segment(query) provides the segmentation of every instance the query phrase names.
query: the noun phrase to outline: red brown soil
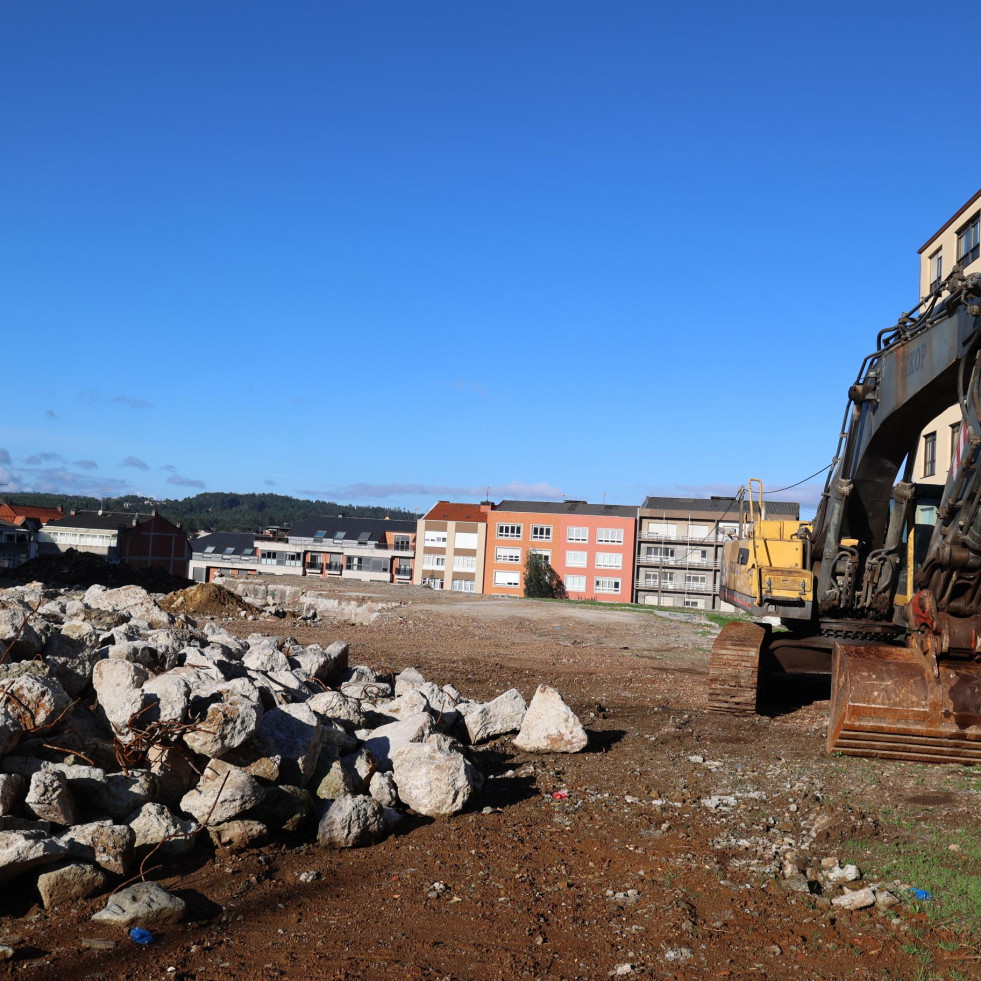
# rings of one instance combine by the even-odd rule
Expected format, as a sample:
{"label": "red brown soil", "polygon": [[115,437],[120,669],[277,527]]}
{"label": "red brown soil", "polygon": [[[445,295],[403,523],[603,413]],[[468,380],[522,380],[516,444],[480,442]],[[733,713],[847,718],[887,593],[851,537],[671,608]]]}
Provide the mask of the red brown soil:
{"label": "red brown soil", "polygon": [[214,617],[231,617],[246,613],[256,613],[255,607],[239,598],[236,594],[215,583],[197,583],[186,588],[169,593],[160,600],[159,605],[166,611],[176,615],[182,613],[195,617],[207,616]]}
{"label": "red brown soil", "polygon": [[[783,707],[770,718],[730,718],[706,712],[705,679],[713,628],[650,616],[544,603],[441,596],[417,588],[371,588],[376,598],[402,603],[368,626],[274,620],[226,623],[235,632],[291,633],[304,643],[348,640],[352,662],[397,670],[412,664],[438,683],[453,682],[465,695],[487,699],[515,685],[529,698],[539,682],[556,685],[590,730],[590,749],[575,756],[534,756],[516,751],[506,737],[477,752],[489,779],[476,807],[447,821],[408,820],[399,833],[373,848],[341,852],[284,843],[236,856],[210,853],[202,842],[189,866],[157,872],[163,884],[190,900],[190,923],[162,931],[146,949],[89,921],[104,899],[45,912],[31,895],[7,886],[0,932],[20,938],[11,973],[32,978],[217,978],[462,979],[602,979],[622,963],[635,967],[627,977],[829,979],[979,976],[977,950],[957,945],[965,935],[936,927],[905,905],[897,926],[875,911],[835,914],[754,871],[745,849],[717,839],[798,836],[819,815],[829,821],[810,853],[864,864],[848,837],[900,832],[883,824],[887,804],[905,815],[915,837],[919,822],[935,829],[972,827],[976,793],[958,789],[947,768],[829,757],[824,750],[827,701]],[[707,809],[700,798],[737,789],[747,794],[729,815]],[[83,938],[114,939],[111,950],[91,949]],[[693,952],[687,963],[666,959],[678,947]],[[302,884],[298,875],[313,869],[321,877]],[[714,770],[690,756],[722,764]],[[437,881],[448,888],[430,896]]]}

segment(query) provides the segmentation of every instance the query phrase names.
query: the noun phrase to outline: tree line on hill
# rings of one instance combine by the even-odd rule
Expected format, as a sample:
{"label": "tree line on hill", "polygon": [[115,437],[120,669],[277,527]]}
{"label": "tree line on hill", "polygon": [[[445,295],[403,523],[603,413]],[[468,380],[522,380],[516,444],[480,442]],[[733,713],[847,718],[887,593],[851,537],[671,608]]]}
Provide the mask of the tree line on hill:
{"label": "tree line on hill", "polygon": [[290,526],[303,519],[320,515],[346,515],[352,517],[386,518],[415,521],[421,515],[404,509],[350,504],[344,505],[331,501],[300,499],[281,494],[205,492],[183,499],[152,500],[139,495],[99,498],[85,496],[38,493],[20,493],[3,496],[6,503],[49,508],[62,507],[67,516],[72,510],[100,510],[118,512],[147,513],[153,509],[191,534],[201,531],[258,533],[270,526]]}

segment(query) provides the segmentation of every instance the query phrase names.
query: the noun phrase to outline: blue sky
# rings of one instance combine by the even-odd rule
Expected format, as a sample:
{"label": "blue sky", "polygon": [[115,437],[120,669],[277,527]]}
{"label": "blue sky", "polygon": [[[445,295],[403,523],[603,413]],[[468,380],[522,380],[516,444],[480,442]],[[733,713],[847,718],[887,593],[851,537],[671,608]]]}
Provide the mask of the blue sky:
{"label": "blue sky", "polygon": [[[425,510],[438,498],[521,497],[639,503],[647,493],[685,496],[732,491],[753,475],[773,489],[797,482],[831,461],[848,387],[879,331],[916,302],[918,247],[979,188],[978,137],[961,110],[955,57],[943,55],[936,10],[922,4],[664,4],[646,0],[272,2],[166,2],[6,3],[0,13],[0,314],[7,352],[0,443],[1,489],[181,497],[201,491],[264,491]],[[813,502],[820,480],[784,496]]]}

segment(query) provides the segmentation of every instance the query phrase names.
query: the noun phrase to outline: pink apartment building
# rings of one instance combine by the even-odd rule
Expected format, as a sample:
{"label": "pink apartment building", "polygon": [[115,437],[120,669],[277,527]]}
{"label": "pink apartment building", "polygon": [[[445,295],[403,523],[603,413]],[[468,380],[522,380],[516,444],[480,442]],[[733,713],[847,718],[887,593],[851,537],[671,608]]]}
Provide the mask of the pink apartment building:
{"label": "pink apartment building", "polygon": [[505,500],[488,513],[484,574],[484,592],[488,594],[522,596],[524,567],[529,551],[542,553],[564,581],[569,598],[632,603],[636,542],[637,506],[604,505],[570,500],[561,503]]}

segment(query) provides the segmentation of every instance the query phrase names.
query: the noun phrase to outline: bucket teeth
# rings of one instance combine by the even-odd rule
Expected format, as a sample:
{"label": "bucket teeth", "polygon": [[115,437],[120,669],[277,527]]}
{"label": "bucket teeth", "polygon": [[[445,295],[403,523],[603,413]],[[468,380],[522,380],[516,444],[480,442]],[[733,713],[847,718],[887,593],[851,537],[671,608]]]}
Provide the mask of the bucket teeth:
{"label": "bucket teeth", "polygon": [[904,648],[881,645],[846,645],[838,643],[834,647],[832,697],[828,736],[828,750],[845,754],[938,763],[981,764],[981,667],[972,661],[940,661],[938,678],[934,678],[930,666],[917,652]]}

